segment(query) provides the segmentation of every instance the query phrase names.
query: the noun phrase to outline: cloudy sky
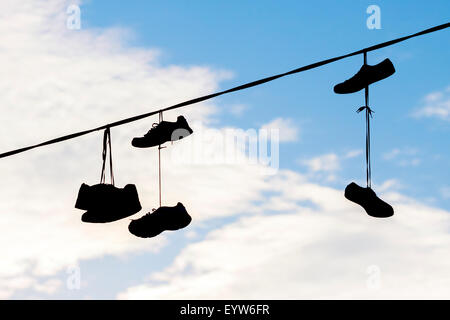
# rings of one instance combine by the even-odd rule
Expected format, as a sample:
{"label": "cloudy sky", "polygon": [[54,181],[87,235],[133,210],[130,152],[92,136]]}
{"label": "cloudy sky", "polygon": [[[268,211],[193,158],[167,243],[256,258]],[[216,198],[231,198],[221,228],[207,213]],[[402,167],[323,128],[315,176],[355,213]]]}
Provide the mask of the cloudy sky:
{"label": "cloudy sky", "polygon": [[[100,178],[102,133],[96,133],[0,160],[0,214],[0,298],[5,299],[221,299],[400,298],[450,298],[450,181],[448,136],[450,132],[450,83],[448,78],[449,34],[448,29],[368,54],[369,65],[390,57],[398,71],[393,76],[371,87],[371,108],[375,110],[372,127],[373,187],[379,196],[393,205],[396,214],[390,219],[371,219],[360,207],[344,199],[343,190],[351,180],[364,185],[364,120],[355,110],[363,104],[363,93],[341,96],[334,94],[332,87],[357,72],[363,57],[355,57],[241,92],[164,114],[165,119],[174,121],[182,113],[192,125],[195,134],[163,149],[163,205],[171,206],[183,202],[194,221],[185,229],[150,239],[138,239],[127,231],[129,219],[103,225],[82,224],[80,211],[73,208],[80,183],[96,184]],[[1,152],[174,104],[186,100],[448,22],[449,1],[377,1],[381,11],[381,30],[369,30],[366,25],[368,1],[327,1],[318,7],[306,2],[246,1],[134,1],[126,4],[103,0],[5,0],[0,2],[0,64]],[[158,206],[157,150],[132,148],[131,138],[142,135],[159,119],[155,117],[111,129],[116,185],[136,184],[143,208],[136,218]],[[271,133],[268,156],[249,160],[244,149],[227,145],[227,134],[238,131]],[[77,6],[80,10],[80,29],[70,23]]]}

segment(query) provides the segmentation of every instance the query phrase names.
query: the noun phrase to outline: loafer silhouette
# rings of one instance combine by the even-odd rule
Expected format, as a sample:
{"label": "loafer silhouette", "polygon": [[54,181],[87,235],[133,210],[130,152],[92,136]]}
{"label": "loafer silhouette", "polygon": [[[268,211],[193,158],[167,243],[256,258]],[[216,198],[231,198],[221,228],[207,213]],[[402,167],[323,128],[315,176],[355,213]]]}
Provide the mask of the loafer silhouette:
{"label": "loafer silhouette", "polygon": [[131,221],[128,228],[130,232],[137,237],[146,238],[154,237],[167,230],[173,231],[181,229],[189,225],[192,220],[191,216],[187,212],[182,203],[178,202],[175,207],[161,207],[154,211],[155,212],[148,213],[144,216],[136,220]]}
{"label": "loafer silhouette", "polygon": [[356,183],[352,182],[345,189],[345,197],[349,200],[358,204],[364,208],[368,215],[379,218],[385,218],[390,217],[394,214],[394,210],[390,205],[378,198],[374,191],[370,187],[365,188],[358,186]]}
{"label": "loafer silhouette", "polygon": [[337,84],[334,88],[334,92],[338,94],[343,94],[354,93],[363,89],[371,84],[384,79],[390,76],[395,73],[395,69],[392,63],[388,58],[376,65],[363,65],[359,71],[355,75],[349,79],[341,83]]}
{"label": "loafer silhouette", "polygon": [[83,184],[80,188],[77,200],[75,206],[77,209],[87,210],[82,216],[81,220],[84,222],[95,223],[104,223],[116,221],[130,216],[140,211],[141,207],[135,185],[129,184],[122,188],[118,188],[113,185],[100,183],[96,185],[90,186]]}
{"label": "loafer silhouette", "polygon": [[161,121],[158,125],[155,123],[153,127],[142,137],[137,137],[132,140],[132,146],[139,148],[146,148],[161,145],[169,141],[175,141],[183,138],[193,133],[193,130],[189,126],[186,120],[183,116],[178,116],[176,122]]}

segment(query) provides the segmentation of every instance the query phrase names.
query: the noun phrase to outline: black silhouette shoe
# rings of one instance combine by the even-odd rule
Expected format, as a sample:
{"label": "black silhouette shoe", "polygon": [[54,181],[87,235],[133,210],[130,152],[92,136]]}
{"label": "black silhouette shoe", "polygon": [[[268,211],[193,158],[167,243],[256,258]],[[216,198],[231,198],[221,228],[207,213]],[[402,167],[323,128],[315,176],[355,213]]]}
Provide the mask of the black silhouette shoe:
{"label": "black silhouette shoe", "polygon": [[177,121],[175,122],[162,121],[158,124],[154,124],[152,129],[149,130],[148,133],[141,137],[134,138],[132,141],[132,146],[139,148],[145,148],[157,146],[169,141],[175,141],[183,138],[193,133],[193,130],[189,126],[186,120],[183,116],[178,116]]}
{"label": "black silhouette shoe", "polygon": [[364,208],[368,215],[379,218],[385,218],[390,217],[394,214],[394,210],[390,205],[378,198],[374,191],[370,187],[364,188],[359,186],[353,182],[346,187],[345,192],[345,197],[349,200],[358,204]]}
{"label": "black silhouette shoe", "polygon": [[82,216],[81,220],[84,222],[95,223],[104,223],[116,221],[130,216],[140,211],[141,207],[135,185],[129,184],[122,188],[118,188],[110,184],[102,184],[104,183],[91,186],[83,184],[80,188],[77,200],[75,206],[77,209],[87,210]]}
{"label": "black silhouette shoe", "polygon": [[353,93],[359,91],[363,89],[371,84],[384,79],[390,76],[395,73],[395,69],[392,63],[389,59],[385,59],[385,60],[376,65],[363,65],[359,71],[351,78],[347,80],[342,83],[338,84],[334,87],[334,92],[338,94],[344,94]]}
{"label": "black silhouette shoe", "polygon": [[179,202],[175,207],[161,207],[153,212],[147,214],[139,219],[131,221],[128,228],[131,233],[137,237],[146,238],[154,237],[167,230],[173,231],[181,229],[189,225],[192,219],[181,202]]}

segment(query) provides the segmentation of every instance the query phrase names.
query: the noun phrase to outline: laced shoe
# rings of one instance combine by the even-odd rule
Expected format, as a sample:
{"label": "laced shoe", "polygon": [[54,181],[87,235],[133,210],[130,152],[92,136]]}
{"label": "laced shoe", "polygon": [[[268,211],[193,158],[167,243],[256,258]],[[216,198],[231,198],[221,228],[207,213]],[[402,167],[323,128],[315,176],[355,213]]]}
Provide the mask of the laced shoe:
{"label": "laced shoe", "polygon": [[384,218],[391,217],[394,213],[392,206],[391,206],[379,198],[377,196],[375,192],[369,187],[365,188],[359,186],[353,182],[346,187],[345,192],[345,197],[349,200],[353,202],[358,204],[364,208],[368,215],[379,218]]}
{"label": "laced shoe", "polygon": [[189,225],[192,220],[191,216],[187,212],[182,203],[178,202],[175,207],[161,207],[154,211],[148,213],[139,219],[131,221],[128,228],[131,233],[137,237],[146,238],[154,237],[167,230],[173,231],[181,229]]}
{"label": "laced shoe", "polygon": [[175,122],[162,121],[159,123],[154,123],[152,128],[142,137],[137,137],[132,140],[132,146],[139,148],[146,148],[161,145],[169,141],[176,141],[185,137],[193,133],[193,130],[189,126],[186,120],[183,116],[178,116],[177,121]]}
{"label": "laced shoe", "polygon": [[110,184],[102,184],[104,183],[91,186],[82,183],[75,206],[77,209],[87,210],[82,216],[81,220],[84,222],[95,223],[104,223],[116,221],[130,216],[140,211],[141,207],[135,185],[129,184],[122,188],[118,188]]}
{"label": "laced shoe", "polygon": [[390,76],[395,73],[395,69],[392,63],[388,58],[376,65],[370,65],[364,64],[361,68],[354,76],[347,80],[341,83],[337,84],[334,88],[334,92],[338,94],[344,94],[353,93],[359,91],[363,89],[371,84],[384,79]]}

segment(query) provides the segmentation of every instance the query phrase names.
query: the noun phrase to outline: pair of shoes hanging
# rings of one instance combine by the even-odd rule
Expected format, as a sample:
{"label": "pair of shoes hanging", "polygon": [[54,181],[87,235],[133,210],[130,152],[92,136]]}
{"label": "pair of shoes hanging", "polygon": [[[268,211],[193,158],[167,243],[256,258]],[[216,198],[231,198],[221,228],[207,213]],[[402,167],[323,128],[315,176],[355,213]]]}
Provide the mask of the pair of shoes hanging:
{"label": "pair of shoes hanging", "polygon": [[130,232],[137,237],[146,238],[154,237],[165,231],[175,231],[184,228],[189,225],[192,220],[191,216],[187,212],[183,204],[179,202],[175,207],[169,207],[163,206],[152,212],[148,213],[139,219],[131,221],[128,228]]}
{"label": "pair of shoes hanging", "polygon": [[[149,238],[154,237],[168,230],[173,231],[181,229],[189,225],[192,220],[191,216],[187,212],[182,203],[178,202],[176,206],[172,207],[162,206],[152,212],[150,212],[138,219],[131,221],[128,228],[131,234],[141,238]],[[161,145],[169,141],[177,141],[191,135],[193,131],[188,124],[186,119],[181,115],[177,117],[177,121],[171,122],[162,120],[162,113],[160,113],[160,123],[154,123],[152,128],[142,137],[137,137],[132,140],[132,146],[139,148],[146,148],[159,146],[159,153],[161,150]],[[160,168],[160,204],[161,206],[161,167]],[[160,167],[162,162],[159,162]]]}
{"label": "pair of shoes hanging", "polygon": [[372,111],[368,105],[368,89],[369,85],[386,78],[395,73],[395,68],[390,60],[386,59],[376,65],[371,66],[366,64],[366,53],[364,53],[364,64],[354,76],[344,82],[337,84],[334,88],[334,93],[342,94],[355,93],[365,88],[365,106],[358,109],[357,113],[366,109],[366,155],[367,177],[367,187],[365,188],[359,186],[353,182],[348,185],[345,189],[344,196],[349,200],[363,207],[367,214],[373,217],[380,218],[385,218],[393,216],[394,212],[392,206],[380,199],[372,189],[371,184],[370,147],[370,119],[372,115]]}
{"label": "pair of shoes hanging", "polygon": [[[119,188],[114,185],[114,177],[112,163],[111,141],[109,128],[107,128],[104,133],[102,158],[103,162],[100,183],[92,186],[83,183],[80,188],[76,202],[75,209],[87,210],[80,219],[84,222],[95,223],[104,223],[116,221],[130,216],[140,211],[141,207],[137,191],[136,186],[132,184],[128,184],[123,188]],[[107,185],[105,171],[108,146],[109,148],[110,175],[111,183]]]}
{"label": "pair of shoes hanging", "polygon": [[142,209],[139,200],[137,190],[135,185],[129,184],[122,188],[118,188],[114,185],[101,183],[96,185],[90,186],[83,183],[80,188],[75,208],[83,210],[88,210],[82,215],[81,219],[83,222],[98,223],[104,223],[116,221],[130,216],[138,212]]}

